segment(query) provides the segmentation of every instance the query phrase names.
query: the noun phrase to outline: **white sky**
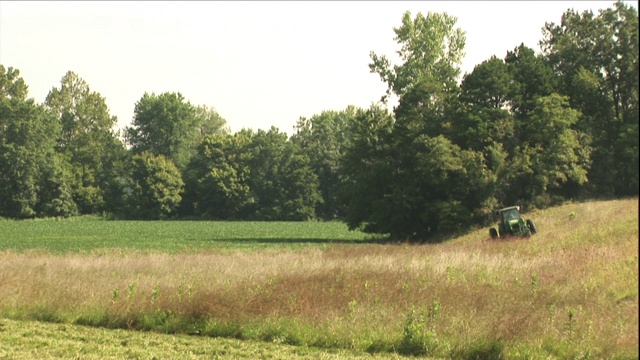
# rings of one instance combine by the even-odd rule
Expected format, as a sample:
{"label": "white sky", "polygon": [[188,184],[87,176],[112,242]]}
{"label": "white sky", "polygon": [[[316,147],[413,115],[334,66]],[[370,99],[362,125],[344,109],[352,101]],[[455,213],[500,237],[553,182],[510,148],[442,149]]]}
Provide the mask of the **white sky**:
{"label": "white sky", "polygon": [[[233,132],[244,128],[269,129],[272,125],[291,135],[299,117],[310,117],[324,110],[342,110],[351,104],[360,107],[367,107],[384,93],[386,85],[368,69],[370,51],[392,58],[399,48],[395,42],[393,28],[400,26],[402,14],[408,10],[412,13],[445,12],[458,18],[457,26],[467,33],[462,73],[472,72],[474,66],[494,55],[502,58],[522,42],[537,51],[545,21],[559,23],[562,14],[570,8],[580,11],[613,8],[614,1],[346,1],[222,2],[217,1],[171,2],[166,1],[34,2],[0,1],[0,64],[19,69],[29,88],[29,96],[42,103],[52,87],[59,87],[61,79],[68,70],[76,73],[105,98],[111,114],[117,116],[120,128],[130,124],[136,102],[146,93],[181,92],[191,104],[213,106],[227,121]],[[628,3],[638,8],[636,1]]]}

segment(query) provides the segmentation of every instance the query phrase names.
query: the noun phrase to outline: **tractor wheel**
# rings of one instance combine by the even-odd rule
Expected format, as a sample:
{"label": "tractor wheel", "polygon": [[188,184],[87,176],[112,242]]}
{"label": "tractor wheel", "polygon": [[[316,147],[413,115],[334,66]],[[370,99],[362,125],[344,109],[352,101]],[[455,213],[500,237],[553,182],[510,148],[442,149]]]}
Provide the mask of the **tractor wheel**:
{"label": "tractor wheel", "polygon": [[532,222],[534,221],[530,219],[526,221],[528,228],[529,228],[532,235],[537,233],[537,230],[534,222]]}
{"label": "tractor wheel", "polygon": [[498,238],[499,235],[498,234],[497,230],[494,228],[490,228],[489,233],[491,238],[494,239]]}

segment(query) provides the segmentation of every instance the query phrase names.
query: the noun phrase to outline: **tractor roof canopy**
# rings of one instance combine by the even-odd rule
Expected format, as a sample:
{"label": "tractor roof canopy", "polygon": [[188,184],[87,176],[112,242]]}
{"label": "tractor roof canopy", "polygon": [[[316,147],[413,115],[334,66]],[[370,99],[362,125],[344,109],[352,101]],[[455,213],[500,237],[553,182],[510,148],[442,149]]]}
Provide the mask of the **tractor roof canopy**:
{"label": "tractor roof canopy", "polygon": [[513,210],[515,210],[514,209],[518,211],[520,210],[520,206],[516,205],[517,206],[514,206],[503,208],[497,211],[498,215],[499,214],[506,211]]}

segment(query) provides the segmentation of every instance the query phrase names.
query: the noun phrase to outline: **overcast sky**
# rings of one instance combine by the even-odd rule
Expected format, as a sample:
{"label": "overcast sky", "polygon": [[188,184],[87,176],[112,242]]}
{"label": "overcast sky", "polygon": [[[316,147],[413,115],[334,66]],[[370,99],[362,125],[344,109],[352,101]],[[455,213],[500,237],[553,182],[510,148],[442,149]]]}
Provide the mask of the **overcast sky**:
{"label": "overcast sky", "polygon": [[559,22],[562,14],[570,8],[580,11],[612,8],[614,1],[371,1],[271,2],[169,1],[35,2],[0,1],[0,64],[19,69],[29,88],[29,96],[42,103],[52,87],[59,87],[61,79],[67,71],[73,71],[104,97],[111,114],[117,116],[119,127],[129,126],[136,103],[144,93],[180,92],[191,104],[213,106],[227,121],[233,132],[244,128],[269,129],[272,125],[291,135],[299,117],[310,117],[324,110],[342,110],[351,104],[363,108],[378,100],[387,88],[377,75],[369,72],[370,51],[391,56],[400,48],[395,44],[393,28],[400,25],[402,14],[408,10],[412,13],[445,12],[458,18],[457,26],[466,32],[465,58],[461,67],[463,74],[472,71],[474,66],[494,55],[502,58],[522,42],[537,51],[544,22]]}

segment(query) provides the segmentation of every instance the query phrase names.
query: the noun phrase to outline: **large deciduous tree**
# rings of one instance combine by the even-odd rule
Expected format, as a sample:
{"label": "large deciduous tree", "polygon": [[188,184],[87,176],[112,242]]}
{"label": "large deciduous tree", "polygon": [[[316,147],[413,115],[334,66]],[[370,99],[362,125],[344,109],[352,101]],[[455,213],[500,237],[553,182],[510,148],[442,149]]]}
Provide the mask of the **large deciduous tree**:
{"label": "large deciduous tree", "polygon": [[352,138],[349,128],[356,115],[356,107],[350,106],[341,111],[324,111],[309,118],[301,117],[296,124],[296,133],[291,137],[291,141],[299,146],[303,153],[307,155],[310,160],[310,164],[318,178],[322,201],[317,204],[316,213],[319,218],[326,220],[333,220],[343,218],[345,214],[345,209],[338,199],[342,186],[339,170],[339,166],[346,150],[350,145]]}
{"label": "large deciduous tree", "polygon": [[318,189],[318,178],[311,167],[309,158],[301,151],[297,145],[287,139],[287,135],[273,127],[268,131],[260,130],[256,132],[248,131],[240,132],[246,134],[250,139],[247,149],[247,161],[250,172],[248,180],[251,196],[255,201],[247,209],[249,214],[257,220],[273,220],[296,221],[316,219],[315,209],[317,204],[322,199]]}
{"label": "large deciduous tree", "polygon": [[[509,105],[513,114],[517,120],[517,124],[525,124],[527,117],[534,107],[538,97],[548,96],[556,90],[556,80],[552,69],[542,56],[536,55],[534,50],[522,44],[512,51],[508,51],[505,57],[505,62],[507,65],[508,74],[512,80],[512,84],[509,88]],[[521,141],[526,140],[522,138],[517,139]]]}
{"label": "large deciduous tree", "polygon": [[219,134],[226,134],[230,133],[230,129],[225,118],[223,118],[214,107],[204,105],[196,106],[196,126],[198,137],[195,143],[200,144],[206,135]]}
{"label": "large deciduous tree", "polygon": [[[387,93],[398,96],[398,106],[394,109],[395,121],[386,121],[384,116],[374,111],[362,115],[357,122],[361,140],[355,142],[344,162],[351,187],[346,199],[351,205],[347,219],[350,227],[364,226],[364,230],[388,234],[395,238],[418,240],[428,240],[436,234],[466,227],[473,218],[483,218],[491,207],[491,187],[494,180],[486,169],[483,154],[468,150],[463,150],[448,139],[459,108],[457,101],[459,90],[457,83],[460,72],[459,67],[463,54],[465,39],[464,33],[455,27],[456,19],[446,14],[429,13],[426,17],[419,13],[414,19],[408,12],[403,15],[401,27],[394,29],[397,41],[401,46],[399,53],[402,63],[392,66],[386,57],[371,53],[370,71],[378,73],[388,86]],[[366,127],[389,129],[382,137],[382,143],[373,147],[371,139],[381,137]],[[356,158],[365,156],[364,162]]]}
{"label": "large deciduous tree", "polygon": [[481,221],[490,218],[491,210],[507,199],[506,195],[512,192],[513,179],[518,170],[514,154],[517,143],[516,136],[516,120],[511,109],[511,103],[510,96],[513,92],[514,83],[512,75],[508,70],[508,65],[502,60],[494,56],[475,66],[474,70],[463,77],[460,94],[456,102],[455,115],[451,128],[450,139],[461,148],[481,153],[487,172],[483,192],[476,192],[487,197],[476,211],[477,220]]}
{"label": "large deciduous tree", "polygon": [[199,122],[197,108],[187,101],[181,93],[172,93],[166,92],[159,95],[145,93],[140,100],[135,103],[134,115],[132,126],[125,129],[125,138],[133,153],[137,154],[147,151],[155,155],[162,155],[172,160],[179,169],[184,169],[189,160],[196,150],[196,144],[199,134],[206,130],[198,129]]}
{"label": "large deciduous tree", "polygon": [[148,152],[143,152],[132,157],[131,166],[131,187],[128,196],[128,208],[130,215],[136,218],[147,219],[165,219],[171,217],[176,214],[176,211],[181,201],[181,194],[184,189],[184,183],[178,169],[171,160],[162,155],[154,155]]}
{"label": "large deciduous tree", "polygon": [[383,234],[387,234],[385,222],[388,214],[386,204],[388,194],[392,191],[391,172],[393,165],[388,157],[390,137],[393,129],[393,116],[379,105],[373,105],[366,109],[358,109],[354,118],[348,125],[348,131],[352,138],[339,164],[339,173],[341,178],[342,188],[339,194],[339,200],[346,208],[345,221],[350,229],[361,229],[367,232]]}
{"label": "large deciduous tree", "polygon": [[517,147],[515,157],[522,161],[516,161],[516,175],[515,184],[512,188],[511,201],[517,201],[523,199],[535,200],[535,198],[550,194],[563,194],[559,191],[566,185],[571,184],[584,185],[587,181],[587,173],[590,163],[589,159],[590,149],[584,135],[573,127],[578,122],[580,112],[571,108],[566,97],[554,93],[550,95],[537,98],[525,125],[521,126],[526,134],[526,141]]}
{"label": "large deciduous tree", "polygon": [[91,91],[87,83],[73,72],[68,71],[61,80],[60,88],[53,88],[49,93],[45,101],[46,105],[60,121],[61,131],[57,144],[58,152],[64,156],[71,165],[72,174],[75,180],[72,185],[73,198],[78,205],[81,213],[93,213],[109,209],[105,202],[105,191],[110,192],[112,176],[116,174],[114,167],[124,155],[124,146],[113,129],[117,122],[116,116],[110,116],[105,100],[99,93]]}
{"label": "large deciduous tree", "polygon": [[287,135],[272,127],[269,131],[260,130],[256,132],[245,129],[235,134],[216,134],[206,136],[185,171],[186,187],[184,211],[209,218],[227,220],[302,221],[316,218],[315,209],[321,199],[318,189],[318,179],[311,166],[308,156],[295,144],[287,139]]}
{"label": "large deciduous tree", "polygon": [[540,42],[544,54],[560,81],[559,88],[560,93],[570,97],[571,106],[581,111],[583,115],[577,126],[591,137],[593,144],[592,165],[589,175],[592,193],[603,195],[638,195],[638,189],[638,90],[639,86],[638,41],[638,9],[619,1],[613,7],[602,10],[596,16],[591,10],[581,13],[571,10],[564,13],[559,24],[547,23],[543,29],[544,39]]}
{"label": "large deciduous tree", "polygon": [[250,138],[243,133],[231,134],[218,133],[205,136],[196,153],[190,162],[184,174],[185,180],[185,192],[182,209],[186,213],[211,219],[226,220],[241,220],[247,216],[246,209],[254,200],[251,196],[248,180],[250,173],[246,157],[246,151]]}
{"label": "large deciduous tree", "polygon": [[465,75],[461,84],[461,92],[459,98],[459,107],[456,112],[456,118],[452,126],[451,139],[463,148],[482,151],[494,143],[501,143],[511,150],[514,146],[513,141],[515,134],[515,120],[510,110],[510,95],[513,91],[514,82],[507,65],[504,61],[493,56],[475,67],[471,73]]}
{"label": "large deciduous tree", "polygon": [[549,194],[564,195],[576,195],[571,191],[587,182],[586,172],[589,166],[590,147],[587,136],[576,128],[581,113],[570,108],[566,98],[554,93],[555,85],[552,68],[531,49],[521,45],[508,52],[504,61],[493,57],[476,66],[472,73],[465,75],[461,86],[460,105],[454,122],[452,138],[464,148],[481,151],[487,161],[488,168],[496,177],[493,193],[494,200],[503,204],[521,203],[544,206]]}
{"label": "large deciduous tree", "polygon": [[455,27],[457,19],[445,13],[437,13],[429,12],[426,17],[420,12],[413,18],[408,10],[402,17],[402,26],[393,29],[396,35],[394,39],[402,48],[397,52],[400,57],[401,64],[392,66],[390,61],[385,55],[379,56],[372,51],[370,55],[372,60],[369,66],[372,73],[377,73],[384,82],[388,84],[387,96],[394,94],[401,97],[416,84],[427,79],[431,82],[437,83],[446,90],[454,89],[457,85],[457,79],[460,73],[459,64],[464,56],[465,34],[461,29]]}
{"label": "large deciduous tree", "polygon": [[29,218],[39,216],[68,216],[77,214],[77,208],[70,195],[68,171],[69,167],[65,160],[55,152],[56,142],[60,135],[60,121],[44,107],[35,103],[33,99],[27,99],[28,88],[17,69],[0,65],[0,216],[19,218]]}

